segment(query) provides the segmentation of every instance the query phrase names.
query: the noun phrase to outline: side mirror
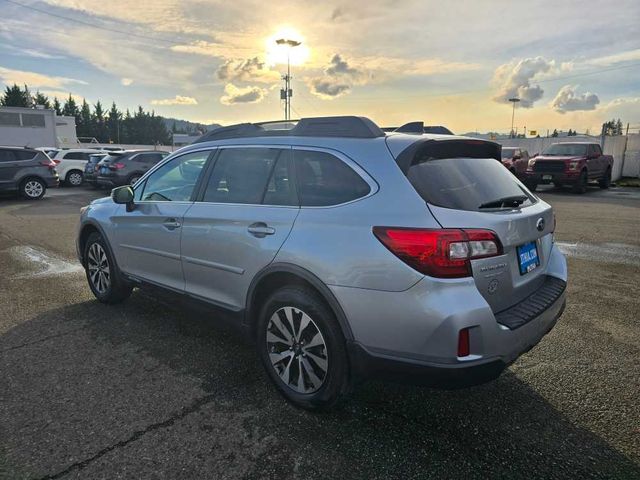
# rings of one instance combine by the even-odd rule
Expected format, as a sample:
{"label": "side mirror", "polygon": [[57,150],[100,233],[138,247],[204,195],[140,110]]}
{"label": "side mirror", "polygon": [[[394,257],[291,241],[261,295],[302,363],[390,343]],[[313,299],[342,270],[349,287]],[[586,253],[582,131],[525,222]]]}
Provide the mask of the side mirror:
{"label": "side mirror", "polygon": [[134,192],[132,187],[128,185],[124,186],[118,187],[112,190],[111,195],[112,200],[117,204],[123,204],[127,205],[127,211],[131,211],[133,206],[134,198]]}

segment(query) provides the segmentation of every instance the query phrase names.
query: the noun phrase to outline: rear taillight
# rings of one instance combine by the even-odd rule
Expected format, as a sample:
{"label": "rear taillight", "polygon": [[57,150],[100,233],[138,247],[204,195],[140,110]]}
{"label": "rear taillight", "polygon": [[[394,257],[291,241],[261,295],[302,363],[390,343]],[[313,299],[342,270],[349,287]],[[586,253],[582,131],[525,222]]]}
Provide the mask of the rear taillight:
{"label": "rear taillight", "polygon": [[457,354],[458,357],[465,357],[470,355],[470,343],[469,328],[466,328],[459,331]]}
{"label": "rear taillight", "polygon": [[57,165],[62,161],[58,159],[53,159],[55,160],[51,160]]}
{"label": "rear taillight", "polygon": [[53,161],[49,159],[45,160],[42,160],[40,163],[41,167],[42,166],[48,167],[51,171],[52,170],[56,167],[56,163]]}
{"label": "rear taillight", "polygon": [[125,167],[125,164],[120,162],[116,162],[118,163],[110,164],[109,165],[109,169],[113,170],[117,170],[121,169]]}
{"label": "rear taillight", "polygon": [[373,233],[387,248],[399,258],[413,268],[426,275],[442,278],[456,278],[472,276],[471,260],[495,256],[502,254],[502,245],[494,232],[489,230],[471,229],[420,229],[396,227],[373,227]]}

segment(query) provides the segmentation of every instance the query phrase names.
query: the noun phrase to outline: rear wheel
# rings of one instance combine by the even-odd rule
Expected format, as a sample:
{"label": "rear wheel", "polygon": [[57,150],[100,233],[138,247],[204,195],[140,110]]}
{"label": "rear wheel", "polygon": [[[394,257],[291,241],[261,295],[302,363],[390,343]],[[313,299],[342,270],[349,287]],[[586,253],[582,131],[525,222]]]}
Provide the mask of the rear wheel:
{"label": "rear wheel", "polygon": [[129,297],[132,291],[132,286],[122,276],[119,272],[103,237],[99,233],[95,232],[89,236],[86,242],[84,250],[84,257],[86,276],[91,290],[94,295],[100,302],[110,304],[119,303]]}
{"label": "rear wheel", "polygon": [[612,174],[610,168],[608,168],[604,176],[604,177],[599,180],[599,185],[601,189],[607,189],[610,187]]}
{"label": "rear wheel", "polygon": [[587,190],[588,180],[588,175],[587,170],[582,170],[578,179],[574,184],[572,189],[574,193],[584,194]]}
{"label": "rear wheel", "polygon": [[40,199],[45,195],[46,189],[46,185],[41,179],[35,178],[27,178],[21,183],[19,191],[22,197],[26,199],[32,200],[36,200]]}
{"label": "rear wheel", "polygon": [[81,171],[77,170],[73,170],[69,172],[68,172],[65,179],[65,183],[73,187],[76,187],[81,185],[83,181],[83,174]]}
{"label": "rear wheel", "polygon": [[345,341],[335,316],[314,292],[303,287],[291,286],[281,288],[271,295],[262,308],[258,324],[257,345],[262,362],[270,378],[282,395],[289,401],[299,407],[312,410],[327,409],[335,405],[350,390],[349,369]]}

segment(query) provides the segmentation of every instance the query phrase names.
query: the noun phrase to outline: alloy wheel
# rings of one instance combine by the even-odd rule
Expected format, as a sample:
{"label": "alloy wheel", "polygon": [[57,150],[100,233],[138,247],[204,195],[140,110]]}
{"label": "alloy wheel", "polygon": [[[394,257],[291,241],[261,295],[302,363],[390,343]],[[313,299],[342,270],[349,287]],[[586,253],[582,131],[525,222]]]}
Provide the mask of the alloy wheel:
{"label": "alloy wheel", "polygon": [[99,243],[93,243],[88,250],[87,266],[91,283],[97,292],[104,295],[109,289],[111,282],[111,274],[107,257],[104,249]]}
{"label": "alloy wheel", "polygon": [[24,189],[24,193],[30,198],[37,198],[41,196],[44,190],[42,183],[36,180],[30,180],[25,184]]}
{"label": "alloy wheel", "polygon": [[71,185],[77,186],[81,184],[82,182],[82,175],[79,173],[75,172],[70,174],[69,173],[68,180]]}
{"label": "alloy wheel", "polygon": [[301,310],[290,306],[285,306],[273,313],[267,326],[266,335],[267,352],[272,366],[282,382],[297,393],[310,394],[320,389],[326,379],[328,368],[328,352],[324,337],[317,325],[310,316]]}

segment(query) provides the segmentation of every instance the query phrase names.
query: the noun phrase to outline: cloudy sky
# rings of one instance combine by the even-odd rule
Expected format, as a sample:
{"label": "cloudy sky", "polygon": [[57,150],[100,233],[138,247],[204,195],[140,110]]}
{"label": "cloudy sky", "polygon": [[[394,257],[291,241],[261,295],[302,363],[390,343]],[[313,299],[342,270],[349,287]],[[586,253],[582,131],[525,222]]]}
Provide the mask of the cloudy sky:
{"label": "cloudy sky", "polygon": [[279,91],[286,53],[274,46],[276,37],[287,36],[304,42],[292,51],[295,116],[347,114],[367,115],[382,125],[395,125],[414,120],[449,126],[453,131],[509,131],[511,119],[509,97],[521,98],[515,120],[520,129],[594,129],[611,116],[640,127],[640,1],[619,0],[615,3],[589,0],[470,1],[394,0],[341,1],[187,0],[0,0],[0,84],[24,83],[51,96],[78,96],[131,108],[141,105],[161,114],[195,121],[228,123],[282,118]]}

